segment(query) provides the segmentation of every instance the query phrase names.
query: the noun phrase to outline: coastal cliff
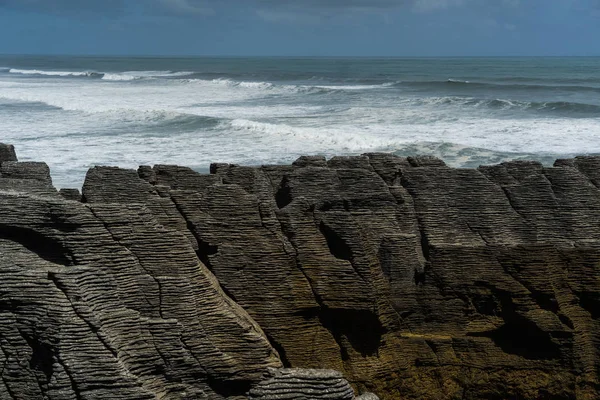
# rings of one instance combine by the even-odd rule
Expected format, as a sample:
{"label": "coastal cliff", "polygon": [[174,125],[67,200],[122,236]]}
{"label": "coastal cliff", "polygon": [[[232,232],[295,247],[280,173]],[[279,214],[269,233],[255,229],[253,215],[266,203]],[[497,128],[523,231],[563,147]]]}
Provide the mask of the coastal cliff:
{"label": "coastal cliff", "polygon": [[208,176],[180,166],[159,165],[131,170],[109,167],[90,168],[81,192],[53,188],[48,167],[44,163],[19,162],[12,146],[0,144],[0,357],[3,366],[0,399],[163,399],[284,398],[282,393],[302,393],[309,398],[352,399],[353,395],[374,392],[382,399],[597,399],[600,392],[600,157],[583,157],[555,162],[554,168],[524,161],[470,169],[455,169],[432,157],[403,158],[379,153],[353,157],[302,157],[289,166],[246,167],[214,163]]}

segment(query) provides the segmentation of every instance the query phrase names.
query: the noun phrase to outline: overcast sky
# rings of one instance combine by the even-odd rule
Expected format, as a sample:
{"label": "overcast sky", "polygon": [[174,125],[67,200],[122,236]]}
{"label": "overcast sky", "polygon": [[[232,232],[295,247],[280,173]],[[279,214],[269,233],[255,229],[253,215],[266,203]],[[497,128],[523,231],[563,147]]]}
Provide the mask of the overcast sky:
{"label": "overcast sky", "polygon": [[600,55],[600,0],[0,0],[0,54],[59,54],[228,55],[403,56],[488,56],[523,55]]}

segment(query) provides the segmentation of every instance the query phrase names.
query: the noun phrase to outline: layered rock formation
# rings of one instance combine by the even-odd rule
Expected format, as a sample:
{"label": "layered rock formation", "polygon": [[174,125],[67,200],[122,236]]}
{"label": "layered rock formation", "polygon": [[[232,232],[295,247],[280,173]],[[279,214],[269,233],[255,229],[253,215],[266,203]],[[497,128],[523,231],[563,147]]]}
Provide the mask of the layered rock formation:
{"label": "layered rock formation", "polygon": [[[99,166],[89,171],[81,194],[71,191],[56,192],[43,165],[16,163],[8,149],[0,152],[0,201],[2,261],[0,343],[5,358],[0,398],[95,398],[213,398],[274,395],[291,370],[273,372],[272,368],[313,368],[339,370],[359,393],[375,392],[383,399],[597,399],[600,391],[600,158],[583,157],[559,161],[551,168],[532,162],[516,162],[475,169],[453,169],[430,157],[401,158],[386,154],[334,158],[304,157],[289,166],[243,167],[216,163],[208,176],[177,166],[140,167],[138,171]],[[341,380],[341,376],[305,372],[294,378],[301,386],[286,388],[301,393],[318,388],[320,379]],[[330,381],[323,386],[350,399],[353,393]],[[308,375],[317,381],[301,383]]]}
{"label": "layered rock formation", "polygon": [[[333,399],[336,400],[351,400],[355,399],[353,390],[349,384],[338,371],[324,370],[278,369],[280,370],[270,370],[268,375],[265,380],[261,382],[249,392],[249,398],[252,400],[280,400],[302,399],[325,400]],[[367,400],[361,396],[360,400]],[[373,400],[377,400],[376,396]]]}
{"label": "layered rock formation", "polygon": [[[243,398],[253,383],[261,380],[269,367],[281,367],[281,362],[260,328],[245,311],[224,294],[215,278],[198,259],[190,243],[182,233],[159,224],[147,208],[140,205],[98,204],[83,204],[62,199],[51,186],[41,165],[8,161],[1,164],[0,182],[12,189],[0,192],[0,265],[0,341],[2,365],[0,395],[2,399],[196,399]],[[48,191],[40,191],[44,183]]]}

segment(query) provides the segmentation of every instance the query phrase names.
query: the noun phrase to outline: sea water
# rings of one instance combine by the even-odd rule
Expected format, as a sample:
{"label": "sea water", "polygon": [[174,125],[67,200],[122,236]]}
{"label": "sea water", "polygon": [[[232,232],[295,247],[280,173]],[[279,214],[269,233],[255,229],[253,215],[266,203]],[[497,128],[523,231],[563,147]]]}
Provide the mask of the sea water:
{"label": "sea water", "polygon": [[95,165],[113,165],[136,169],[137,165],[178,164],[206,172],[211,162],[226,162],[247,165],[290,163],[301,155],[355,155],[367,152],[388,152],[400,155],[430,154],[444,159],[450,166],[470,168],[512,159],[534,159],[550,165],[555,158],[600,153],[600,58],[205,58],[21,56],[0,56],[0,142],[15,144],[20,160],[43,160],[49,164],[56,187],[81,187],[87,169]]}

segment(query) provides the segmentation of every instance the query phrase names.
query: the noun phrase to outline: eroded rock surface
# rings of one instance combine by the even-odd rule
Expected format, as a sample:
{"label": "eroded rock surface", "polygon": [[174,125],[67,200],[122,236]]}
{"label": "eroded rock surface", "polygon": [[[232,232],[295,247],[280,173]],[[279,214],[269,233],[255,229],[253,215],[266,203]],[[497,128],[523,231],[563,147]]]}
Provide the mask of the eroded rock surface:
{"label": "eroded rock surface", "polygon": [[250,391],[249,395],[249,399],[254,400],[282,400],[286,399],[305,400],[351,400],[355,399],[353,390],[347,380],[345,380],[340,372],[329,370],[278,369],[280,370],[270,370],[266,378]]}
{"label": "eroded rock surface", "polygon": [[[37,398],[38,390],[51,398],[93,398],[97,389],[107,398],[221,398],[227,396],[265,396],[264,373],[285,377],[286,372],[267,372],[271,366],[339,370],[358,393],[375,392],[383,399],[597,399],[600,395],[600,158],[586,157],[558,161],[552,168],[533,162],[515,162],[475,169],[452,169],[436,158],[368,154],[358,157],[304,157],[289,166],[243,167],[216,163],[208,176],[177,166],[140,167],[138,171],[99,166],[89,171],[82,193],[83,204],[62,199],[55,190],[41,191],[22,183],[26,169],[0,164],[0,183],[14,190],[1,193],[0,218],[4,227],[2,268],[8,278],[0,282],[3,319],[0,336],[6,362],[0,393],[15,398]],[[32,169],[30,181],[46,182],[40,166]],[[96,365],[84,360],[94,353],[103,361]],[[13,388],[33,391],[16,396]]]}
{"label": "eroded rock surface", "polygon": [[2,162],[9,161],[18,161],[17,158],[15,150],[13,145],[3,144],[5,143],[0,143],[0,165]]}
{"label": "eroded rock surface", "polygon": [[[53,196],[41,196],[36,190],[28,193],[19,186],[20,192],[0,191],[0,345],[1,374],[0,399],[208,399],[243,398],[254,383],[260,380],[268,368],[281,366],[281,362],[260,328],[245,311],[224,294],[214,276],[198,259],[190,243],[182,233],[159,224],[148,208],[140,204],[83,204],[62,199],[54,192]],[[24,164],[16,179],[25,179],[27,167],[31,170],[32,181],[38,181],[40,167]],[[2,163],[2,180],[6,163]]]}

